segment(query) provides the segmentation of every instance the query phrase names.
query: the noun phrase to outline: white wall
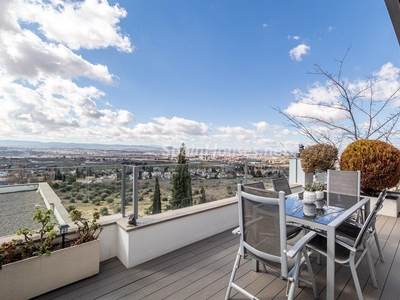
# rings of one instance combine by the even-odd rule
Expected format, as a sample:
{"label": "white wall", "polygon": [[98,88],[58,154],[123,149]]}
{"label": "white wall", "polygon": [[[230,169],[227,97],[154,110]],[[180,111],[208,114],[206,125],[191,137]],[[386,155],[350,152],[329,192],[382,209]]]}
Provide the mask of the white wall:
{"label": "white wall", "polygon": [[129,268],[138,265],[147,261],[211,236],[238,226],[238,218],[237,197],[226,199],[164,213],[146,218],[139,219],[137,227],[127,227],[125,218],[118,221],[118,257],[123,264]]}
{"label": "white wall", "polygon": [[99,237],[100,243],[100,262],[117,256],[118,252],[118,228],[117,223],[116,225],[117,220],[121,219],[122,215],[113,215],[109,216],[109,219],[102,218],[100,223],[104,226],[104,228]]}
{"label": "white wall", "polygon": [[299,158],[291,158],[289,161],[289,183],[291,184],[295,184],[295,183],[299,184],[303,186],[308,183],[311,183],[313,179],[313,174],[309,173],[304,173],[301,166],[301,159]]}

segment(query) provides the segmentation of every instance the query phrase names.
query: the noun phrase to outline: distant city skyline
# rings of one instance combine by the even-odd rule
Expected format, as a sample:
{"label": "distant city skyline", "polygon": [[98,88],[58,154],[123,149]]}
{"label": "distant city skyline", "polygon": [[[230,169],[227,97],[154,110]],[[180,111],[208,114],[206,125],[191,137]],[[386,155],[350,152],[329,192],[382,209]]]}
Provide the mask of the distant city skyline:
{"label": "distant city skyline", "polygon": [[309,74],[317,63],[333,74],[338,72],[339,62],[350,48],[344,64],[343,74],[350,86],[360,86],[372,75],[381,80],[380,89],[387,94],[400,85],[400,49],[384,1],[345,1],[325,2],[314,0],[305,3],[298,1],[230,1],[226,0],[118,1],[11,0],[0,2],[0,120],[0,139],[7,140],[100,144],[151,145],[179,148],[182,143],[192,149],[232,149],[246,153],[253,151],[296,152],[300,143],[313,144],[287,122],[274,108],[279,108],[288,112],[301,111],[310,115],[323,114],[335,118],[341,117],[322,110],[308,111],[300,101],[322,102],[331,101],[336,97],[324,78]]}
{"label": "distant city skyline", "polygon": [[[122,157],[134,153],[141,155],[152,155],[158,158],[177,158],[180,151],[180,147],[176,147],[168,146],[164,147],[157,145],[138,145],[79,143],[48,142],[32,141],[22,141],[0,140],[0,156],[10,157],[41,156],[45,153],[51,153],[55,156],[64,156],[88,155],[88,152],[92,152],[99,156],[102,152],[106,155],[113,152]],[[197,157],[208,156],[213,158],[218,157],[240,157],[255,158],[280,156],[283,155],[291,157],[295,157],[299,151],[292,152],[287,150],[279,151],[271,149],[260,150],[245,148],[221,148],[217,149],[195,148],[187,148],[185,145],[187,157]]]}

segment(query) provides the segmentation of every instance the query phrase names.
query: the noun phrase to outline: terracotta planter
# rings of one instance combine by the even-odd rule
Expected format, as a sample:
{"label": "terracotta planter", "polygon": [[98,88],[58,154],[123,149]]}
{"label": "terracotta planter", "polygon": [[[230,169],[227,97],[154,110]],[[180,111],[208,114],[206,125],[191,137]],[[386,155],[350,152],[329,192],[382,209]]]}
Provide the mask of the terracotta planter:
{"label": "terracotta planter", "polygon": [[66,248],[52,252],[50,256],[33,257],[12,263],[4,265],[0,271],[0,282],[1,298],[10,300],[13,299],[27,299],[38,296],[45,293],[99,273],[100,251],[100,247],[99,240],[97,240],[75,246]]}

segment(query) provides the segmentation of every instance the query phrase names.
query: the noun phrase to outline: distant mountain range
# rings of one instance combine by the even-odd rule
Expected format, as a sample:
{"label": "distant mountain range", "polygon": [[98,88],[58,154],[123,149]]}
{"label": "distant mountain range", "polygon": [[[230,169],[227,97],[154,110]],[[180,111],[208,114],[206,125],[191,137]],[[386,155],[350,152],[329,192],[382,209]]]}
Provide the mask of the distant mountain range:
{"label": "distant mountain range", "polygon": [[155,145],[132,145],[110,144],[102,144],[92,143],[88,144],[82,143],[73,143],[51,142],[27,141],[4,140],[0,140],[0,147],[5,147],[28,148],[42,148],[65,149],[71,148],[78,149],[98,149],[103,150],[124,149],[129,150],[127,149],[144,150],[162,150],[163,147]]}

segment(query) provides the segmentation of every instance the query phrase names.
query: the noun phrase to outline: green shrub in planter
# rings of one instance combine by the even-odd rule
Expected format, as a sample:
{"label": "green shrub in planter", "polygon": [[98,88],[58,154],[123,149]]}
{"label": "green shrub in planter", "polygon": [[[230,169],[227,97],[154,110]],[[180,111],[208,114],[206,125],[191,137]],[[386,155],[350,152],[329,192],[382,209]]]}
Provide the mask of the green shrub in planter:
{"label": "green shrub in planter", "polygon": [[307,184],[303,187],[305,191],[311,192],[315,192],[316,191],[316,187],[313,183],[309,183]]}
{"label": "green shrub in planter", "polygon": [[361,171],[361,188],[364,193],[368,195],[373,195],[377,192],[385,188],[391,188],[397,185],[400,180],[400,151],[396,148],[389,144],[378,140],[358,140],[348,145],[341,155],[340,162],[340,169],[344,171],[348,170],[351,171]]}

